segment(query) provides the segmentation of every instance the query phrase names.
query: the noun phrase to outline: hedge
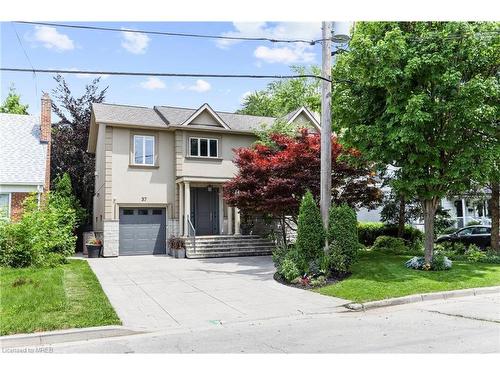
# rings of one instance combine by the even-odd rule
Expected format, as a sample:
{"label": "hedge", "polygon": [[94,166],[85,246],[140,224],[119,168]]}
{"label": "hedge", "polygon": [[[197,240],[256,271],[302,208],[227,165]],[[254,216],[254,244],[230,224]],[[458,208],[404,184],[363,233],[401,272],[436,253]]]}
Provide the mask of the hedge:
{"label": "hedge", "polygon": [[[390,225],[382,223],[374,222],[358,222],[358,237],[360,243],[366,246],[372,246],[377,238],[380,236],[384,236],[397,237],[398,232],[398,228],[394,225]],[[403,234],[403,239],[410,243],[414,243],[417,241],[423,241],[423,232],[418,229],[413,227],[409,225],[406,225]]]}

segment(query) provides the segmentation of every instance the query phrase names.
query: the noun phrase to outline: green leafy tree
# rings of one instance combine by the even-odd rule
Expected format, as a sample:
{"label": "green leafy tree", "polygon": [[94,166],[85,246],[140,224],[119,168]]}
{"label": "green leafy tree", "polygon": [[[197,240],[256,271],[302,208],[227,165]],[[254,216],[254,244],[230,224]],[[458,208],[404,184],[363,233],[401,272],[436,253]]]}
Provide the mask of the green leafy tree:
{"label": "green leafy tree", "polygon": [[11,85],[9,92],[6,98],[0,107],[0,113],[20,114],[24,115],[28,115],[28,105],[23,105],[21,102],[21,96],[16,93],[15,86]]}
{"label": "green leafy tree", "polygon": [[334,86],[332,105],[335,125],[344,130],[344,139],[381,167],[391,165],[397,168],[393,185],[397,191],[409,197],[417,197],[422,203],[425,227],[425,261],[430,264],[433,254],[434,216],[441,198],[462,193],[471,186],[484,184],[488,171],[481,168],[489,154],[483,151],[485,140],[498,125],[500,84],[497,74],[500,55],[500,34],[493,31],[498,29],[498,23],[436,22],[364,22],[356,25],[350,45],[350,52],[339,56],[333,75],[349,80],[350,84],[338,84]]}
{"label": "green leafy tree", "polygon": [[[320,81],[313,78],[293,78],[295,79],[280,80],[271,82],[265,89],[252,93],[245,98],[242,108],[237,113],[252,115],[276,117],[283,116],[303,106],[314,112],[320,112],[321,97],[320,92]],[[308,71],[303,67],[293,66],[291,68],[294,74],[309,74],[320,75],[320,68],[312,66]]]}
{"label": "green leafy tree", "polygon": [[329,247],[330,268],[337,272],[348,272],[356,259],[360,245],[358,240],[357,223],[357,219],[355,211],[346,204],[330,207],[329,216],[328,241]]}
{"label": "green leafy tree", "polygon": [[69,174],[72,184],[73,193],[87,213],[86,218],[90,219],[92,215],[95,175],[95,156],[87,152],[87,147],[91,116],[91,109],[92,103],[100,103],[104,101],[107,88],[99,89],[100,78],[95,79],[85,86],[85,92],[80,96],[75,96],[63,77],[59,75],[54,78],[58,85],[52,92],[55,99],[52,104],[53,111],[61,119],[53,125],[51,169],[51,175],[56,176],[65,173]]}
{"label": "green leafy tree", "polygon": [[297,236],[295,246],[296,250],[308,263],[322,257],[324,251],[326,234],[323,225],[320,211],[315,201],[311,192],[307,191],[304,196],[301,203],[297,223]]}

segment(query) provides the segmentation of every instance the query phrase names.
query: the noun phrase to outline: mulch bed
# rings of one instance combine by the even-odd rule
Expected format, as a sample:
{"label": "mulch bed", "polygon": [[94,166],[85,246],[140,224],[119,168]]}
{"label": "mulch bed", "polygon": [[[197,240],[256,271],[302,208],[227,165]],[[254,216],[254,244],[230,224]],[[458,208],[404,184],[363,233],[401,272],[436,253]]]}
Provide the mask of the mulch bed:
{"label": "mulch bed", "polygon": [[[314,287],[310,285],[300,283],[296,284],[290,283],[284,278],[276,272],[273,276],[274,280],[284,285],[300,289],[304,289],[306,290],[318,288],[318,287]],[[351,273],[338,273],[333,275],[326,279],[326,282],[319,287],[322,287],[330,285],[335,284],[351,276]]]}

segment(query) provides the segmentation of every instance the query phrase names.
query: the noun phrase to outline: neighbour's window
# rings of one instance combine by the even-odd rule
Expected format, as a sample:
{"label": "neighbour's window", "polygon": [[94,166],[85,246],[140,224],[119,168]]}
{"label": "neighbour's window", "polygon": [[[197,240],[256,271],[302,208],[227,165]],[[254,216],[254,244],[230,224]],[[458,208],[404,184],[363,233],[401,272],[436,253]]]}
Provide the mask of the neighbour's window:
{"label": "neighbour's window", "polygon": [[9,218],[10,204],[10,199],[9,194],[0,194],[0,219],[4,219]]}
{"label": "neighbour's window", "polygon": [[189,142],[190,146],[189,155],[192,156],[199,157],[218,158],[218,139],[202,138],[195,138],[191,137]]}
{"label": "neighbour's window", "polygon": [[134,164],[139,165],[154,165],[155,141],[155,136],[138,135],[134,135]]}

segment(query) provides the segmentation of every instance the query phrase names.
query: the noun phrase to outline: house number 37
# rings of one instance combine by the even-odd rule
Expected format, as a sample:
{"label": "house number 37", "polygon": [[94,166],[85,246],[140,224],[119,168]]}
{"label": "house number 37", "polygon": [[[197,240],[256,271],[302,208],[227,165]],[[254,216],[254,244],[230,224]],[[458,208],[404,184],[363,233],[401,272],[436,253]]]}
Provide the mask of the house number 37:
{"label": "house number 37", "polygon": [[141,196],[141,202],[146,202],[147,201],[147,197],[143,196],[142,198]]}

